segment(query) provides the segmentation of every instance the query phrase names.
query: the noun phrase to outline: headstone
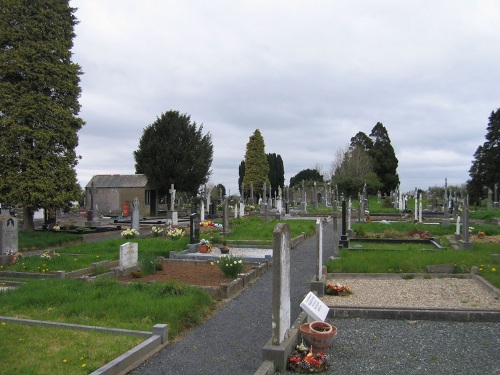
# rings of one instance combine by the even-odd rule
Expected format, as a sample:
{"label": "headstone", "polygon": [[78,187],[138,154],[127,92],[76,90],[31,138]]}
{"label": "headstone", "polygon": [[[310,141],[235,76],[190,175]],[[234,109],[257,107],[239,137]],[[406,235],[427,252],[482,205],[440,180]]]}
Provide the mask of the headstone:
{"label": "headstone", "polygon": [[250,205],[254,205],[254,197],[253,184],[251,181],[250,186],[250,192],[249,203]]}
{"label": "headstone", "polygon": [[493,209],[493,193],[491,189],[489,187],[488,189],[488,193],[487,206],[487,210],[490,211]]}
{"label": "headstone", "polygon": [[90,208],[88,212],[87,213],[87,221],[91,226],[94,221],[94,217],[95,213],[94,208],[95,210],[95,204],[94,199],[96,194],[97,195],[98,194],[98,190],[99,189],[94,186],[94,181],[91,181],[91,186],[89,190],[90,198]]}
{"label": "headstone", "polygon": [[209,211],[210,215],[216,215],[217,213],[217,206],[216,202],[211,202],[210,204]]}
{"label": "headstone", "polygon": [[265,206],[267,203],[266,195],[267,191],[266,183],[264,181],[262,191],[262,199],[260,202],[261,207],[260,208],[262,214],[265,213],[266,206],[265,208]]}
{"label": "headstone", "polygon": [[226,197],[223,202],[223,234],[229,234],[229,218],[228,205],[228,201]]}
{"label": "headstone", "polygon": [[342,194],[342,230],[340,238],[339,244],[345,248],[348,248],[349,242],[348,243],[347,232],[347,210],[345,198]]}
{"label": "headstone", "polygon": [[178,214],[176,210],[175,212],[175,197],[176,189],[174,188],[174,184],[171,184],[171,188],[169,189],[170,197],[170,208],[167,212],[167,219],[171,221],[174,226],[178,225]]}
{"label": "headstone", "polygon": [[53,228],[57,223],[57,210],[55,209],[48,208],[44,210],[44,228],[49,230]]}
{"label": "headstone", "polygon": [[237,204],[236,202],[233,206],[234,216],[235,219],[239,218],[238,217],[238,213]]}
{"label": "headstone", "polygon": [[127,243],[120,245],[119,265],[122,270],[137,267],[138,263],[138,243],[131,242],[127,242]]}
{"label": "headstone", "polygon": [[[495,199],[494,203],[494,207],[498,208],[499,206],[499,202],[498,187],[498,183],[495,183],[494,186],[494,199]],[[1,209],[0,211],[1,213]]]}
{"label": "headstone", "polygon": [[334,210],[332,214],[333,222],[333,257],[338,257],[340,256],[339,249],[339,244],[338,219],[338,214],[336,205],[336,201],[334,201],[333,204]]}
{"label": "headstone", "polygon": [[316,270],[316,281],[320,281],[323,275],[323,260],[322,262],[323,256],[323,220],[319,218],[316,222],[316,228],[318,235],[317,252],[316,257],[317,255]]}
{"label": "headstone", "polygon": [[268,190],[268,207],[269,209],[273,207],[272,196],[272,189],[271,185],[269,185]]}
{"label": "headstone", "polygon": [[205,206],[204,201],[205,200],[201,199],[200,210],[200,220],[201,222],[205,221]]}
{"label": "headstone", "polygon": [[303,179],[302,181],[302,186],[301,193],[302,191],[301,202],[301,206],[300,211],[301,209],[302,213],[307,213],[307,206],[306,197],[305,184]]}
{"label": "headstone", "polygon": [[290,254],[291,244],[290,229],[288,224],[281,223],[276,226],[273,232],[273,283],[272,306],[272,345],[280,345],[285,338],[285,335],[291,324],[290,282]]}
{"label": "headstone", "polygon": [[377,193],[377,202],[380,204],[381,203],[382,195],[381,191],[379,190]]}
{"label": "headstone", "polygon": [[422,223],[423,221],[423,217],[422,208],[423,204],[422,193],[420,193],[419,198],[419,222]]}
{"label": "headstone", "polygon": [[139,231],[139,224],[140,220],[139,209],[139,201],[137,197],[135,197],[132,202],[132,206],[131,223],[131,229],[133,229],[137,231]]}
{"label": "headstone", "polygon": [[200,239],[200,219],[196,213],[192,213],[190,216],[190,244],[195,244],[199,243]]}
{"label": "headstone", "polygon": [[471,249],[473,248],[473,244],[469,241],[469,204],[468,199],[469,199],[468,195],[467,195],[464,200],[464,204],[462,212],[462,219],[463,223],[462,228],[462,239],[459,243],[459,247],[462,249]]}
{"label": "headstone", "polygon": [[206,195],[207,209],[209,214],[211,214],[210,209],[211,211],[211,192],[210,188],[207,192],[206,190]]}
{"label": "headstone", "polygon": [[14,254],[18,252],[18,219],[15,217],[13,217],[8,213],[0,215],[0,255],[9,255]]}
{"label": "headstone", "polygon": [[414,212],[414,221],[417,222],[418,220],[418,190],[419,189],[415,188],[414,199],[415,203]]}
{"label": "headstone", "polygon": [[242,201],[240,201],[239,206],[239,213],[240,217],[243,217],[245,214],[245,203]]}
{"label": "headstone", "polygon": [[313,189],[313,208],[316,209],[318,208],[317,195],[317,186],[316,182],[314,182]]}

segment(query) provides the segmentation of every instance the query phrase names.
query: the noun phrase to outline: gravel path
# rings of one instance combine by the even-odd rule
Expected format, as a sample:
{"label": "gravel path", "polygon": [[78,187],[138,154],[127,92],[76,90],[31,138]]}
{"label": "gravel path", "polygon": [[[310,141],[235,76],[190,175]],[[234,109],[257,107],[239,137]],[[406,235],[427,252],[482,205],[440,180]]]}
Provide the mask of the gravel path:
{"label": "gravel path", "polygon": [[[451,374],[455,375],[470,374],[500,374],[500,325],[492,323],[469,323],[422,321],[352,319],[339,319],[332,323],[338,326],[339,332],[331,349],[332,365],[326,374]],[[235,298],[222,306],[217,314],[169,345],[131,373],[133,375],[253,375],[261,363],[262,348],[271,336],[271,319],[272,273],[271,270]],[[293,321],[300,312],[299,304],[309,290],[309,284],[315,268],[314,256],[318,240],[314,237],[298,245],[291,253],[291,315]],[[324,246],[325,261],[331,252],[327,241]],[[326,233],[324,238],[331,239],[331,233]]]}

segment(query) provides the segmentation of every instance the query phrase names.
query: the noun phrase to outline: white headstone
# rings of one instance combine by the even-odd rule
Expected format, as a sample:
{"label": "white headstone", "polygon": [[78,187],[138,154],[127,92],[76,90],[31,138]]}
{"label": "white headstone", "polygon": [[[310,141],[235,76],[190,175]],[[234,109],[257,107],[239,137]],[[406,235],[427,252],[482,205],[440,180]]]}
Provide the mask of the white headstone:
{"label": "white headstone", "polygon": [[139,201],[137,197],[133,198],[132,206],[131,225],[131,229],[133,229],[137,231],[139,231],[139,223],[140,219],[139,212]]}
{"label": "white headstone", "polygon": [[205,200],[201,199],[200,216],[200,220],[201,222],[205,221],[205,210],[204,201]]}
{"label": "white headstone", "polygon": [[240,212],[239,213],[240,217],[243,217],[245,214],[245,206],[244,202],[240,202],[239,204],[239,208]]}
{"label": "white headstone", "polygon": [[127,243],[120,245],[120,256],[119,260],[120,268],[126,269],[138,266],[138,243],[128,242]]}

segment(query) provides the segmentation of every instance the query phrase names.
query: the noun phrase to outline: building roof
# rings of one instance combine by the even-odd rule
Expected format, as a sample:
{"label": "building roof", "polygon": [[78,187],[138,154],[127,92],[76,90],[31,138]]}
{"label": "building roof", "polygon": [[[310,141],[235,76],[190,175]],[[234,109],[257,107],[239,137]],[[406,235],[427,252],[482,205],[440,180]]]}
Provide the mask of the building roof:
{"label": "building roof", "polygon": [[99,188],[142,188],[147,186],[148,180],[145,174],[135,174],[133,175],[96,175],[92,177],[92,178],[86,186],[86,188],[90,188],[93,181],[94,183],[94,187]]}

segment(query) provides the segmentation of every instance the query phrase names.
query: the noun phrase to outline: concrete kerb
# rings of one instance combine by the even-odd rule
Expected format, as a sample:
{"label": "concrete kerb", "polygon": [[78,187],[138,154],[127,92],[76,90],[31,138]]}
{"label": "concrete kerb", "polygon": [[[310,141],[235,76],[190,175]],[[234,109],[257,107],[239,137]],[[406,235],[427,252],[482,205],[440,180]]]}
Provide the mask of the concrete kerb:
{"label": "concrete kerb", "polygon": [[95,375],[121,375],[125,374],[149,357],[164,347],[168,344],[168,324],[158,324],[153,327],[152,332],[121,329],[103,327],[80,325],[64,323],[15,318],[0,316],[0,321],[31,325],[39,325],[57,328],[64,328],[82,330],[89,330],[117,334],[133,335],[137,336],[144,337],[144,341],[133,348],[90,374]]}
{"label": "concrete kerb", "polygon": [[[329,306],[328,319],[344,318],[383,319],[416,320],[451,321],[462,322],[500,322],[500,310],[473,310],[439,309],[393,308],[382,308]],[[272,345],[270,339],[263,349],[263,363],[254,375],[267,375],[274,373],[265,371],[286,369],[288,358],[298,342],[299,334],[298,327],[307,320],[307,314],[303,311],[289,330],[287,339],[279,346]],[[478,275],[470,274],[432,274],[432,278],[451,278],[474,279],[488,291],[500,299],[500,290]],[[352,277],[350,278],[399,279],[409,276],[417,278],[429,277],[429,274],[358,274],[336,273],[335,277],[341,278]],[[334,279],[333,274],[327,274],[327,278]]]}

